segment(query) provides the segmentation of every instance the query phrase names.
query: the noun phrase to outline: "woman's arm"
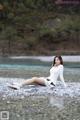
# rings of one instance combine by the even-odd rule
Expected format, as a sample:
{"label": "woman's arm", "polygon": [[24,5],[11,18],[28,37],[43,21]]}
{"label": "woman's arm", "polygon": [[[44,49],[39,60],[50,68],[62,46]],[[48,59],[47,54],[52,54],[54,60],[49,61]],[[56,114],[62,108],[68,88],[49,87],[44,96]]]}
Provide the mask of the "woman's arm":
{"label": "woman's arm", "polygon": [[64,80],[63,73],[64,68],[65,67],[61,66],[60,71],[60,79],[65,87],[66,87],[66,84]]}

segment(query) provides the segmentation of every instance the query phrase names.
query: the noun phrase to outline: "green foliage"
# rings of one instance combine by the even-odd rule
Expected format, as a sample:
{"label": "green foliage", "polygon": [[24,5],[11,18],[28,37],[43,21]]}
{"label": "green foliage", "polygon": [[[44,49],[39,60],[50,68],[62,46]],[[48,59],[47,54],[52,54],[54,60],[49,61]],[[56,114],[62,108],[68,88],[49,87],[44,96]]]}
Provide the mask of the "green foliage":
{"label": "green foliage", "polygon": [[[68,6],[70,7],[64,6],[56,6],[54,2],[55,1],[43,0],[5,0],[1,0],[0,2],[4,9],[0,10],[0,39],[1,45],[3,40],[3,44],[7,42],[9,44],[5,44],[4,47],[8,46],[7,47],[9,52],[10,52],[14,44],[12,43],[14,43],[17,45],[19,41],[17,40],[21,40],[20,41],[19,45],[20,49],[31,50],[35,48],[37,45],[39,49],[40,48],[45,45],[45,47],[48,46],[48,42],[50,44],[50,48],[46,47],[49,49],[52,49],[54,44],[67,41],[72,40],[78,41],[80,40],[80,17],[79,15],[80,11],[80,7],[78,6]],[[1,49],[3,49],[3,46],[0,46]],[[37,50],[37,46],[36,48]],[[16,49],[18,49],[17,47]],[[79,42],[78,43],[80,44]]]}

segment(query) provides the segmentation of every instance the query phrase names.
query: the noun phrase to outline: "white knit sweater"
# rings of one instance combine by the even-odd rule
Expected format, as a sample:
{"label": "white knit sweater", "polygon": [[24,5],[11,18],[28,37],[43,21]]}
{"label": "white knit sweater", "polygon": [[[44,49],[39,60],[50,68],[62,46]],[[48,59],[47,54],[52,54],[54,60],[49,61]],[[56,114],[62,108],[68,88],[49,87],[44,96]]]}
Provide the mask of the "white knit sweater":
{"label": "white knit sweater", "polygon": [[65,84],[63,74],[64,66],[61,64],[57,66],[53,66],[50,70],[50,76],[46,77],[49,79],[55,84],[57,83],[58,77],[60,77],[60,79],[65,87],[66,87],[66,82]]}

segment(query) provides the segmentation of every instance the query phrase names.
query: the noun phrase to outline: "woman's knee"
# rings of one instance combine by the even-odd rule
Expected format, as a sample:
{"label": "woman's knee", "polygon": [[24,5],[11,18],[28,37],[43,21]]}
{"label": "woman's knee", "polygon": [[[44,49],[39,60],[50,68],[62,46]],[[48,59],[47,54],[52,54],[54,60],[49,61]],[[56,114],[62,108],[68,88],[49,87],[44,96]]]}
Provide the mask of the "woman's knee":
{"label": "woman's knee", "polygon": [[39,77],[32,77],[32,80],[36,81],[38,78]]}

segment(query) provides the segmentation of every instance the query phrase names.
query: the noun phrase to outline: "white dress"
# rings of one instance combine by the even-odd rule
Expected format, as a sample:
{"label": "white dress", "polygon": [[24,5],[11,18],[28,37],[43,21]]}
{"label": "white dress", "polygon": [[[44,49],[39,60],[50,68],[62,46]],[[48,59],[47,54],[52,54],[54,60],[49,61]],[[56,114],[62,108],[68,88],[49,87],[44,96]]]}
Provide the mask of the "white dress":
{"label": "white dress", "polygon": [[[50,75],[47,77],[40,77],[41,80],[41,78],[44,79],[46,87],[47,86],[51,84],[51,81],[55,86],[57,83],[58,77],[60,77],[60,79],[62,82],[64,86],[66,86],[66,82],[65,84],[63,74],[64,66],[61,64],[57,66],[53,66],[50,70]],[[47,80],[48,78],[49,80],[50,81]]]}

